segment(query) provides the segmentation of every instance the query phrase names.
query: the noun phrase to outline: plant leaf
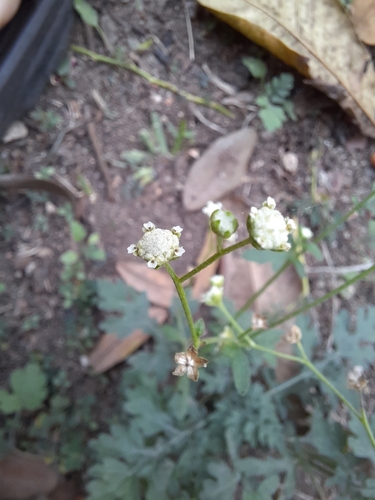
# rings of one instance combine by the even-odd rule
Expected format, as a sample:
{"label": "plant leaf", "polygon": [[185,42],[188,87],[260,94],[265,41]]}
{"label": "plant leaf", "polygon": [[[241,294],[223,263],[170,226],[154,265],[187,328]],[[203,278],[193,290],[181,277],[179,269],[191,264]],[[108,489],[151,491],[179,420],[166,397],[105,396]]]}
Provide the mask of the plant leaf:
{"label": "plant leaf", "polygon": [[70,227],[72,237],[75,242],[79,242],[83,241],[87,234],[87,232],[85,228],[82,224],[75,220],[71,222]]}
{"label": "plant leaf", "polygon": [[198,0],[200,4],[209,9],[217,16],[255,42],[269,50],[283,61],[296,69],[316,87],[338,102],[343,109],[355,118],[363,133],[375,138],[375,103],[373,98],[375,85],[375,74],[370,54],[356,36],[350,19],[337,2],[330,0],[322,0],[314,2],[313,10],[311,0]]}
{"label": "plant leaf", "polygon": [[149,304],[145,293],[139,293],[119,280],[114,283],[104,280],[97,280],[98,302],[98,307],[103,311],[117,313],[117,316],[110,316],[100,323],[100,328],[109,333],[115,333],[119,338],[123,338],[127,336],[137,329],[142,329],[145,333],[149,333],[153,329],[155,322],[150,318],[146,312],[148,309]]}
{"label": "plant leaf", "polygon": [[246,67],[254,78],[264,79],[266,75],[267,71],[267,65],[260,59],[252,57],[244,57],[243,59],[242,57],[242,62]]}
{"label": "plant leaf", "polygon": [[47,395],[47,379],[45,374],[41,370],[38,364],[30,362],[24,368],[13,371],[10,377],[10,385],[14,394],[18,399],[20,408],[32,411],[37,410],[41,406]]}
{"label": "plant leaf", "polygon": [[99,24],[99,20],[97,11],[85,0],[74,0],[74,8],[81,18],[83,22],[90,26],[94,28],[98,28]]}
{"label": "plant leaf", "polygon": [[14,395],[5,390],[0,390],[0,411],[6,414],[11,414],[16,412],[20,410],[21,406],[17,396]]}
{"label": "plant leaf", "polygon": [[217,463],[212,463],[208,464],[207,468],[211,476],[216,479],[208,479],[204,481],[203,490],[200,496],[201,500],[226,500],[234,498],[236,487],[240,477],[238,473],[230,469],[225,462],[221,462]]}
{"label": "plant leaf", "polygon": [[244,349],[242,348],[237,348],[233,353],[231,357],[231,364],[234,382],[235,387],[239,395],[244,396],[247,394],[250,388],[250,382],[251,372],[250,368],[249,359]]}

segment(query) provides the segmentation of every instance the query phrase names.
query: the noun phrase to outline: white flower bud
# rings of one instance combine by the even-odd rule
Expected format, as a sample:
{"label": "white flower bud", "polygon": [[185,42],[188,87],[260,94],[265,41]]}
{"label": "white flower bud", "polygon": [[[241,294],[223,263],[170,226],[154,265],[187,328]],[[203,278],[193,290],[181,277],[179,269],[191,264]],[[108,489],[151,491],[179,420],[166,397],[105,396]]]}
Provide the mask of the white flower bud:
{"label": "white flower bud", "polygon": [[168,230],[157,228],[155,226],[152,222],[148,222],[143,225],[144,236],[138,242],[136,245],[132,244],[127,249],[128,253],[130,253],[141,258],[146,261],[149,268],[157,268],[181,256],[185,252],[184,248],[179,246],[179,238],[181,235],[183,229],[179,226],[172,227],[172,230]]}
{"label": "white flower bud", "polygon": [[268,197],[267,201],[263,203],[261,208],[251,207],[247,222],[247,227],[254,246],[259,249],[277,251],[288,251],[291,247],[288,241],[288,235],[296,229],[296,225],[292,219],[284,218],[278,210],[275,210],[276,204],[274,198]]}
{"label": "white flower bud", "polygon": [[307,240],[311,239],[313,237],[313,233],[311,229],[306,227],[301,227],[301,234],[302,238],[306,239]]}
{"label": "white flower bud", "polygon": [[211,284],[211,288],[204,294],[203,294],[201,299],[203,303],[209,306],[218,306],[222,302],[224,290],[224,276],[220,275],[215,275],[210,280]]}

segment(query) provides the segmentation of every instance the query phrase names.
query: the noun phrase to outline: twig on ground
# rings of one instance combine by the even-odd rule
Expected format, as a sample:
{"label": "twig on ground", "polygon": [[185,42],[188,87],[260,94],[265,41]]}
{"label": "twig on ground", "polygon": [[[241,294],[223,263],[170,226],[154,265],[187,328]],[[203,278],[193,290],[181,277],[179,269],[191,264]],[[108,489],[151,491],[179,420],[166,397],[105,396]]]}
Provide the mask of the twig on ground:
{"label": "twig on ground", "polygon": [[167,81],[156,78],[147,72],[141,69],[133,63],[128,63],[93,52],[83,47],[75,45],[71,45],[71,49],[75,52],[89,57],[96,62],[101,62],[123,68],[134,73],[143,78],[151,84],[161,87],[183,97],[187,100],[196,104],[205,106],[231,118],[234,116],[229,110],[220,104],[195,95],[180,89],[175,85]]}
{"label": "twig on ground", "polygon": [[191,105],[190,108],[193,114],[202,124],[215,131],[223,135],[227,135],[228,132],[223,128],[207,119],[195,106]]}
{"label": "twig on ground", "polygon": [[195,61],[195,56],[194,39],[192,26],[191,19],[186,0],[183,0],[185,18],[186,20],[187,32],[188,36],[189,52],[189,57],[190,61]]}
{"label": "twig on ground", "polygon": [[202,66],[203,71],[205,72],[210,82],[225,93],[230,96],[234,96],[238,91],[236,87],[222,80],[221,78],[214,74],[206,63],[205,62]]}
{"label": "twig on ground", "polygon": [[334,267],[327,266],[307,267],[307,274],[323,274],[325,273],[339,275],[345,275],[345,274],[361,272],[368,269],[374,265],[374,262],[368,262],[364,263],[350,266]]}
{"label": "twig on ground", "polygon": [[115,198],[112,186],[111,179],[109,174],[107,165],[103,157],[101,146],[99,142],[97,137],[95,124],[92,120],[87,126],[88,135],[92,144],[95,154],[99,168],[103,176],[106,186],[107,196],[110,201],[115,201]]}

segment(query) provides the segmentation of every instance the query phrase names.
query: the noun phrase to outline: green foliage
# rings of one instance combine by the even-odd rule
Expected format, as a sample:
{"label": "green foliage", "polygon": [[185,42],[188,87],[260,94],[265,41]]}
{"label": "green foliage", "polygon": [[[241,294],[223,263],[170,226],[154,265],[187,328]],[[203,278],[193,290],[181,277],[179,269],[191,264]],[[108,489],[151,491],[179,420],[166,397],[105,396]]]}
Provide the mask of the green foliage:
{"label": "green foliage", "polygon": [[45,374],[41,370],[38,364],[34,363],[28,363],[24,368],[15,370],[12,373],[9,380],[10,392],[6,390],[0,390],[0,411],[6,414],[12,414],[24,410],[34,411],[40,408],[44,401],[47,395],[47,382]]}
{"label": "green foliage", "polygon": [[245,396],[248,392],[250,388],[250,363],[249,358],[246,352],[240,347],[236,347],[238,348],[233,349],[231,357],[231,364],[233,376],[234,384],[237,391],[239,395]]}
{"label": "green foliage", "polygon": [[87,236],[87,231],[81,223],[74,219],[74,215],[70,203],[58,209],[58,214],[64,218],[69,225],[71,237],[75,245],[75,250],[70,249],[66,251],[61,255],[59,260],[63,265],[63,269],[61,273],[61,284],[59,288],[60,292],[64,299],[63,307],[69,309],[76,305],[83,307],[95,305],[91,301],[92,296],[91,287],[87,280],[87,274],[86,269],[89,262],[101,262],[105,261],[106,257],[105,251],[100,247],[100,238],[97,233],[93,233]]}
{"label": "green foliage", "polygon": [[355,332],[350,332],[350,323],[349,316],[346,310],[341,310],[337,317],[333,332],[333,336],[335,340],[336,348],[341,357],[346,360],[350,360],[350,366],[361,365],[367,367],[373,362],[375,353],[374,349],[375,345],[374,339],[375,319],[375,308],[371,307],[366,310],[363,307],[358,309],[356,315],[356,328]]}
{"label": "green foliage", "polygon": [[143,129],[139,131],[139,136],[147,151],[136,149],[129,150],[122,152],[121,159],[125,162],[115,162],[116,165],[123,168],[129,166],[132,172],[132,178],[138,187],[142,188],[154,180],[155,176],[155,171],[153,167],[153,156],[158,155],[162,155],[168,157],[173,157],[181,150],[184,141],[192,139],[193,133],[187,130],[185,120],[180,121],[178,128],[174,127],[172,123],[168,121],[164,123],[157,112],[152,112],[150,116],[151,118],[151,129]]}
{"label": "green foliage", "polygon": [[267,73],[267,65],[261,60],[257,58],[253,57],[244,57],[243,59],[242,57],[242,62],[249,71],[254,78],[256,78],[264,80],[265,77]]}
{"label": "green foliage", "polygon": [[146,332],[151,332],[155,326],[155,322],[146,314],[140,314],[140,311],[147,311],[148,307],[148,302],[145,293],[139,293],[127,285],[121,280],[111,283],[105,280],[97,280],[98,306],[102,311],[116,313],[116,315],[108,316],[105,320],[100,323],[100,328],[107,332],[114,333],[121,338],[125,337],[138,328],[142,329]]}
{"label": "green foliage", "polygon": [[42,110],[41,108],[37,108],[29,114],[38,124],[40,128],[43,132],[48,132],[59,126],[62,122],[61,116],[51,110]]}
{"label": "green foliage", "polygon": [[294,110],[293,102],[289,98],[294,86],[294,78],[292,74],[288,73],[283,73],[274,77],[269,82],[263,83],[267,72],[267,67],[264,62],[259,59],[252,57],[245,57],[241,60],[253,77],[261,80],[262,88],[261,94],[256,98],[255,102],[259,107],[259,116],[266,130],[273,131],[281,128],[288,118],[295,121],[297,120]]}

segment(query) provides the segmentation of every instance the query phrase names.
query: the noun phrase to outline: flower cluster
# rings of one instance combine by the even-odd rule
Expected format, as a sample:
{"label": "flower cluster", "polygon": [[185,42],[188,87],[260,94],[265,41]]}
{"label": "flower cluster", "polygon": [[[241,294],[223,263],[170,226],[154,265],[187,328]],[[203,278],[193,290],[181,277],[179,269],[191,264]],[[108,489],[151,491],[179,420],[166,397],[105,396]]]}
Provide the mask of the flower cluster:
{"label": "flower cluster", "polygon": [[180,376],[187,374],[188,378],[196,382],[198,381],[199,375],[198,368],[207,366],[208,362],[205,358],[198,357],[198,351],[191,345],[186,352],[175,353],[175,361],[177,365],[176,369],[172,373],[173,375]]}
{"label": "flower cluster", "polygon": [[201,299],[203,303],[209,306],[218,306],[221,302],[223,297],[224,289],[224,276],[220,275],[213,275],[210,280],[211,288],[204,294],[203,294]]}
{"label": "flower cluster", "polygon": [[157,228],[152,222],[148,222],[143,225],[144,236],[137,242],[139,243],[130,245],[127,249],[128,253],[130,253],[141,258],[146,261],[149,268],[157,268],[181,256],[185,251],[183,247],[179,246],[179,239],[183,230],[180,226],[175,226],[170,230]]}
{"label": "flower cluster", "polygon": [[288,241],[288,235],[296,229],[296,225],[292,219],[284,218],[278,210],[275,210],[276,204],[274,198],[268,197],[260,209],[252,206],[247,221],[247,226],[251,240],[254,247],[260,250],[287,251],[292,247]]}

